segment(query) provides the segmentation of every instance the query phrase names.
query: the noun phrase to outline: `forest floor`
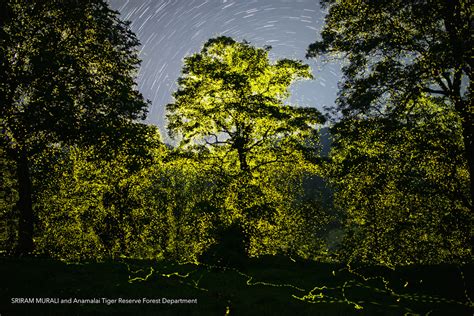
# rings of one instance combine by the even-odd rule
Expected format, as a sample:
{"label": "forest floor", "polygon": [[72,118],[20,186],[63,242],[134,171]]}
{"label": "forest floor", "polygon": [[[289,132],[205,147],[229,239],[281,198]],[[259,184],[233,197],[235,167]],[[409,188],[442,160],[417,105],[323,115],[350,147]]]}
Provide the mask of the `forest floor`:
{"label": "forest floor", "polygon": [[[473,315],[474,307],[472,300],[474,285],[473,265],[459,267],[453,266],[413,266],[394,270],[378,267],[349,267],[341,265],[292,260],[281,257],[265,257],[245,261],[237,268],[223,268],[217,266],[129,260],[98,263],[71,263],[39,258],[0,258],[0,315],[150,315],[293,315],[415,315]],[[190,299],[185,302],[178,299]]]}

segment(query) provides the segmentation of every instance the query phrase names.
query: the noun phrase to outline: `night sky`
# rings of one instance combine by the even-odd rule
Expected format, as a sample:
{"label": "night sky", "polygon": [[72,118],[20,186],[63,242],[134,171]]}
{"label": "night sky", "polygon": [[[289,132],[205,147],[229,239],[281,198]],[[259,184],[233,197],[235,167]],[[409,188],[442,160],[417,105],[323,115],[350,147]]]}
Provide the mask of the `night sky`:
{"label": "night sky", "polygon": [[272,45],[270,55],[272,59],[289,58],[302,60],[312,67],[315,80],[298,82],[292,86],[292,95],[288,103],[321,108],[325,105],[333,105],[336,96],[337,82],[340,77],[340,68],[338,64],[304,59],[308,45],[319,38],[319,32],[324,22],[325,12],[320,8],[318,0],[109,0],[111,7],[121,13],[122,19],[131,21],[132,30],[137,34],[142,45],[140,55],[142,62],[138,79],[139,89],[147,99],[153,101],[148,116],[147,122],[157,124],[165,137],[165,105],[172,100],[171,94],[176,88],[175,84],[180,74],[184,57],[199,51],[208,39],[221,35],[229,36],[240,41],[245,39],[255,46]]}

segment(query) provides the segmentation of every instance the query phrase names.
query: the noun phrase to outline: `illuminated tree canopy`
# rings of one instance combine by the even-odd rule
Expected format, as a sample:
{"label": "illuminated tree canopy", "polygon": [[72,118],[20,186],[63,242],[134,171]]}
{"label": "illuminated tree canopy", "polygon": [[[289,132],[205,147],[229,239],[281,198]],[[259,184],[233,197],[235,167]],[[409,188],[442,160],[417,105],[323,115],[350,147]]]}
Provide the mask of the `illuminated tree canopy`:
{"label": "illuminated tree canopy", "polygon": [[175,101],[167,105],[170,136],[182,136],[181,146],[189,145],[219,153],[224,161],[233,155],[237,158],[239,169],[243,172],[252,172],[269,163],[282,162],[295,151],[314,150],[316,135],[316,125],[323,122],[321,114],[315,108],[302,108],[285,105],[284,101],[289,95],[288,89],[291,83],[299,79],[308,79],[312,77],[308,66],[296,61],[285,59],[271,63],[268,57],[268,49],[256,48],[245,42],[237,42],[227,37],[218,37],[207,42],[201,52],[186,58],[182,74],[178,81],[178,89],[174,94]]}
{"label": "illuminated tree canopy", "polygon": [[245,245],[247,254],[286,252],[298,249],[303,256],[308,256],[311,250],[300,250],[309,243],[319,243],[319,239],[310,237],[311,231],[320,229],[320,225],[309,225],[315,221],[325,222],[327,218],[322,215],[317,205],[300,201],[302,194],[301,180],[305,173],[315,173],[315,160],[319,155],[319,140],[318,129],[324,120],[318,109],[297,107],[285,104],[291,84],[298,80],[312,78],[309,66],[299,61],[284,59],[271,62],[268,56],[269,47],[257,49],[246,42],[239,42],[227,37],[217,37],[206,42],[201,52],[186,58],[173,103],[167,105],[170,136],[181,139],[180,150],[197,156],[202,171],[208,174],[209,181],[219,188],[218,199],[214,207],[219,210],[220,217],[215,226],[220,228],[217,238],[230,238],[225,243]]}

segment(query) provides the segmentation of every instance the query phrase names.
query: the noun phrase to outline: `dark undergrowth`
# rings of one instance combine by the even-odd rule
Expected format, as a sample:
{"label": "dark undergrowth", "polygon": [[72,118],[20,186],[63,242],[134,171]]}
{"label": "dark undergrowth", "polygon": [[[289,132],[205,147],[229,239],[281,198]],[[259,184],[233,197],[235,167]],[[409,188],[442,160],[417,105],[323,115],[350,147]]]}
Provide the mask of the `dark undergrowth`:
{"label": "dark undergrowth", "polygon": [[[471,299],[474,281],[473,265],[455,266],[449,265],[404,267],[393,270],[382,267],[360,267],[302,261],[281,257],[265,257],[246,260],[237,269],[201,264],[125,260],[97,263],[71,263],[39,258],[0,258],[1,285],[0,290],[1,303],[0,312],[1,316],[18,315],[238,315],[357,315],[473,315],[474,307]],[[186,303],[172,302],[178,299],[191,299]],[[118,298],[136,300],[124,303]],[[109,305],[102,298],[116,301]],[[86,299],[91,301],[72,301]]]}

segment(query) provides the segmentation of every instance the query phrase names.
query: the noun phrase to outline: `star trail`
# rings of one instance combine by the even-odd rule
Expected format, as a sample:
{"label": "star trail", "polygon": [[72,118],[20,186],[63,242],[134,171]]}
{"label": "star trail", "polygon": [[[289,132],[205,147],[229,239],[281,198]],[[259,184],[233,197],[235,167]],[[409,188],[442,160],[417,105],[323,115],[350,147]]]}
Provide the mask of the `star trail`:
{"label": "star trail", "polygon": [[120,12],[122,19],[131,21],[131,27],[140,39],[141,45],[140,57],[142,62],[138,77],[138,86],[144,97],[152,101],[148,116],[147,122],[158,125],[164,134],[165,120],[165,105],[172,100],[171,94],[176,88],[175,84],[180,74],[184,57],[200,51],[204,43],[210,38],[222,35],[229,36],[237,40],[248,40],[253,46],[261,47],[268,45],[273,46],[270,55],[272,59],[290,58],[304,61],[312,67],[315,79],[311,81],[302,81],[293,85],[288,103],[316,107],[320,109],[324,106],[333,104],[337,94],[337,82],[340,77],[340,65],[336,63],[311,60],[306,60],[305,55],[308,45],[316,40],[323,25],[325,12],[321,9],[317,0],[146,0],[109,0],[111,7]]}

